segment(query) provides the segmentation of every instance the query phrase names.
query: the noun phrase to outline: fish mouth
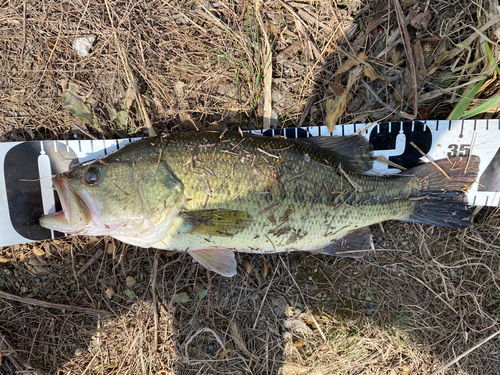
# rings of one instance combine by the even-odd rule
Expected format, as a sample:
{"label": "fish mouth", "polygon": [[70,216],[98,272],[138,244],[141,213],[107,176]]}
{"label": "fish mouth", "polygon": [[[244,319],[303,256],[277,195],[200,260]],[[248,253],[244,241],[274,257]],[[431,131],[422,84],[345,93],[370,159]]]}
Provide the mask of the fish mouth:
{"label": "fish mouth", "polygon": [[52,178],[52,182],[58,194],[62,206],[62,210],[54,213],[45,215],[41,217],[40,222],[41,226],[49,229],[56,230],[61,232],[73,234],[81,232],[84,228],[91,220],[91,211],[82,199],[76,194],[63,176],[59,174]]}

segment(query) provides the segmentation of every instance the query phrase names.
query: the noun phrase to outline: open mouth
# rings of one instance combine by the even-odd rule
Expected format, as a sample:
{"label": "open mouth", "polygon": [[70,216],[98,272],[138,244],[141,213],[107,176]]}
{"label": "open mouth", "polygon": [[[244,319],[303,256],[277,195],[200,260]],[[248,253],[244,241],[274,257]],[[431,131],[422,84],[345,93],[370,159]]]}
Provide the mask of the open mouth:
{"label": "open mouth", "polygon": [[42,227],[67,233],[79,233],[89,223],[91,216],[88,207],[84,202],[71,188],[62,175],[56,175],[52,180],[54,186],[58,194],[62,206],[62,210],[55,213],[42,216],[40,223]]}

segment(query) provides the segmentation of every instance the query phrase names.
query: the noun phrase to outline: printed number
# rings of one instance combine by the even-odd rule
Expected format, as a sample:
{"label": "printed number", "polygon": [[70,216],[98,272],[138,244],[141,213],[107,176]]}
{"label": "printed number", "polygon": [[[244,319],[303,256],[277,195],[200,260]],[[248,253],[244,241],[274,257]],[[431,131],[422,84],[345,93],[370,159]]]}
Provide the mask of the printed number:
{"label": "printed number", "polygon": [[470,145],[466,144],[461,144],[459,145],[455,144],[451,144],[447,147],[451,150],[447,153],[448,157],[464,156],[468,156],[470,151]]}

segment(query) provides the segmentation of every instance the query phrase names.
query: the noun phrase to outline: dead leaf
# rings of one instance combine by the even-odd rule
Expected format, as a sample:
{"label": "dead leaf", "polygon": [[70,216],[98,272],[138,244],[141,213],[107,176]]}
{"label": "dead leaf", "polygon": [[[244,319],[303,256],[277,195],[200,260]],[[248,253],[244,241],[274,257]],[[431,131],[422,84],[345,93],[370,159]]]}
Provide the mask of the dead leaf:
{"label": "dead leaf", "polygon": [[129,110],[131,107],[135,98],[135,92],[132,86],[127,89],[126,95],[123,101],[123,105],[125,109]]}
{"label": "dead leaf", "polygon": [[429,25],[431,15],[429,9],[426,9],[426,11],[415,15],[410,17],[410,21],[411,25],[422,32],[426,32]]}
{"label": "dead leaf", "polygon": [[416,4],[418,0],[402,0],[401,5],[402,3],[403,8],[407,9],[408,8]]}
{"label": "dead leaf", "polygon": [[186,85],[185,83],[181,81],[177,81],[174,86],[174,93],[177,98],[179,98],[183,97],[184,93],[184,88]]}
{"label": "dead leaf", "polygon": [[345,61],[342,65],[334,74],[334,76],[336,76],[344,73],[348,71],[353,67],[358,65],[366,61],[367,57],[365,53],[361,51],[361,52],[358,53],[356,57],[352,57]]}
{"label": "dead leaf", "polygon": [[427,76],[427,71],[425,67],[425,59],[422,46],[420,40],[414,44],[413,49],[415,58],[415,62],[417,73],[417,78],[421,81],[423,77]]}
{"label": "dead leaf", "polygon": [[325,124],[327,125],[329,133],[333,131],[338,120],[343,114],[345,112],[347,103],[347,91],[340,84],[334,83],[330,87],[335,93],[336,97],[333,99],[328,99],[326,102],[326,111]]}
{"label": "dead leaf", "polygon": [[306,345],[307,342],[305,340],[301,339],[299,339],[299,340],[293,343],[292,342],[292,347],[296,348],[301,347],[305,345]]}
{"label": "dead leaf", "polygon": [[75,95],[69,91],[68,91],[63,94],[62,98],[64,102],[63,105],[65,109],[66,109],[76,117],[80,118],[85,120],[95,127],[94,117],[92,113],[88,107],[87,107],[82,98]]}
{"label": "dead leaf", "polygon": [[363,66],[364,77],[365,76],[370,80],[368,81],[373,81],[377,76],[376,72],[375,71],[370,65],[366,64]]}

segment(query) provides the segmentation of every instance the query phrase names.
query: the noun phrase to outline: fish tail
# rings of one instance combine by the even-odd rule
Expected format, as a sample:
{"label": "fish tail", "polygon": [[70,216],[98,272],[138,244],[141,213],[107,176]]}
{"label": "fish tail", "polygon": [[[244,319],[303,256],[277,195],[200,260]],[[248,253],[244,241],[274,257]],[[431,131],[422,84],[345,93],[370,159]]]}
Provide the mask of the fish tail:
{"label": "fish tail", "polygon": [[476,156],[458,157],[439,160],[433,163],[427,163],[413,168],[404,172],[403,175],[412,176],[412,186],[418,186],[418,192],[408,198],[416,203],[413,210],[408,219],[410,221],[453,228],[465,228],[471,226],[472,214],[467,205],[467,197],[465,193],[476,180],[479,168],[480,157]]}

